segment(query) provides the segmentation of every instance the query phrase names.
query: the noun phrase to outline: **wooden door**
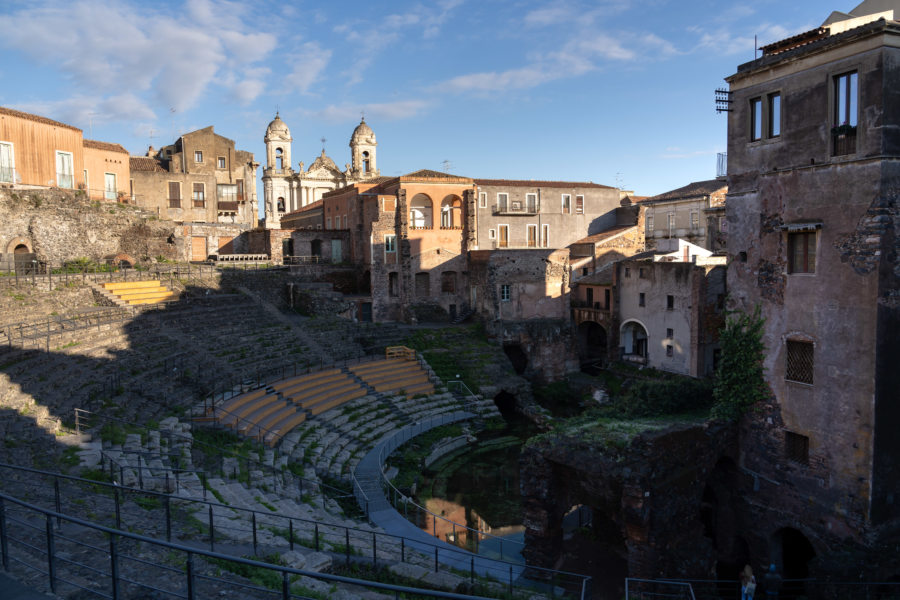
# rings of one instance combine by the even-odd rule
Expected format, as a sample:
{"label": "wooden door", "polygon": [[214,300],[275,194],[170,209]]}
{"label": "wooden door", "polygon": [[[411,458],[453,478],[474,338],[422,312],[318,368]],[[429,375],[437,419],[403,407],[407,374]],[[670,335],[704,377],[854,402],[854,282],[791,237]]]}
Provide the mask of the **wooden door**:
{"label": "wooden door", "polygon": [[207,258],[207,241],[205,237],[194,236],[191,239],[192,244],[191,261],[205,261]]}
{"label": "wooden door", "polygon": [[219,244],[218,251],[219,254],[234,254],[233,243],[233,236],[219,236],[218,241]]}

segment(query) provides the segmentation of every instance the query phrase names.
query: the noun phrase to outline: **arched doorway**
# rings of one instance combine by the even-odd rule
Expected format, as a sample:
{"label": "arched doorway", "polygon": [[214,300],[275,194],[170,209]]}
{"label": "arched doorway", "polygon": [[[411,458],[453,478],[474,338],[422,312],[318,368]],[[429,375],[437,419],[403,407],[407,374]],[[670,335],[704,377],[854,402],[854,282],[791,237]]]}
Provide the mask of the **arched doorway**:
{"label": "arched doorway", "polygon": [[527,367],[528,361],[527,355],[520,344],[516,343],[511,343],[509,344],[504,344],[503,347],[504,352],[509,359],[516,373],[520,375],[524,373]]}
{"label": "arched doorway", "polygon": [[809,539],[797,529],[786,527],[779,530],[773,535],[771,547],[773,562],[777,564],[781,563],[781,574],[784,579],[806,579],[809,575],[809,563],[815,558],[816,553]]}
{"label": "arched doorway", "polygon": [[504,419],[509,420],[515,413],[516,400],[515,396],[506,391],[502,391],[494,397],[494,402]]}
{"label": "arched doorway", "polygon": [[17,255],[22,254],[26,254],[30,253],[30,252],[27,246],[23,244],[18,244],[20,245],[15,246],[14,251],[13,253]]}
{"label": "arched doorway", "polygon": [[590,363],[601,367],[607,355],[607,332],[603,326],[593,321],[584,321],[578,325],[577,333],[578,351],[580,360],[582,364]]}
{"label": "arched doorway", "polygon": [[648,356],[648,336],[646,328],[639,321],[628,321],[621,326],[620,336],[623,352],[623,358],[635,360],[644,363]]}

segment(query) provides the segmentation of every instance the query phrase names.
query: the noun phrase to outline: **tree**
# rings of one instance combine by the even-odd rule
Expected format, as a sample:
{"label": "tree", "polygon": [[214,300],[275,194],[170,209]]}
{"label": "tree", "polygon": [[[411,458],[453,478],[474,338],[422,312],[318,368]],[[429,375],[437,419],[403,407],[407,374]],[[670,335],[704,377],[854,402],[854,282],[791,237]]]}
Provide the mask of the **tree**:
{"label": "tree", "polygon": [[763,361],[765,347],[762,340],[764,321],[758,304],[750,314],[738,310],[729,314],[720,335],[722,354],[717,371],[713,390],[715,401],[712,412],[713,417],[729,420],[736,420],[757,402],[768,397],[769,391],[765,382]]}

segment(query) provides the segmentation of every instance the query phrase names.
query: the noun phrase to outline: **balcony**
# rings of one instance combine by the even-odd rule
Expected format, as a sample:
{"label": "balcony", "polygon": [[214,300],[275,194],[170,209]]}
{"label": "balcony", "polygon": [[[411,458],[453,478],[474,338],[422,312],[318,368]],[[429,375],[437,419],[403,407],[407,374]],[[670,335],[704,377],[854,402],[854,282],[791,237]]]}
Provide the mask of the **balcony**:
{"label": "balcony", "polygon": [[233,213],[238,213],[238,202],[219,201],[217,204],[217,208],[218,212]]}
{"label": "balcony", "polygon": [[857,126],[842,125],[832,128],[833,149],[832,156],[838,156],[852,154],[856,154]]}
{"label": "balcony", "polygon": [[524,216],[531,215],[537,215],[540,211],[540,203],[512,201],[511,202],[494,204],[492,210],[492,215],[520,215]]}

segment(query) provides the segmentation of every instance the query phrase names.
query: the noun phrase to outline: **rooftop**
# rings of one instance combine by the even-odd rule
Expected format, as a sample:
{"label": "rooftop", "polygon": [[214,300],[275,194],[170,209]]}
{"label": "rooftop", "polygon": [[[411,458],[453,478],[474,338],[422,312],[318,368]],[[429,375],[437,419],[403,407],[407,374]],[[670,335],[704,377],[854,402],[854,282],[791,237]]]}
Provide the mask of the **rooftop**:
{"label": "rooftop", "polygon": [[540,180],[519,180],[497,179],[474,179],[475,184],[479,186],[496,186],[519,187],[529,187],[533,188],[538,187],[573,188],[591,188],[616,189],[611,186],[608,186],[591,182],[544,181]]}
{"label": "rooftop", "polygon": [[164,168],[161,161],[152,157],[139,157],[131,156],[129,158],[130,170],[133,172],[168,172],[166,168]]}
{"label": "rooftop", "polygon": [[0,115],[6,115],[24,119],[48,125],[66,128],[76,131],[81,132],[82,130],[76,127],[44,117],[4,107],[0,107]]}
{"label": "rooftop", "polygon": [[637,225],[631,225],[627,226],[623,226],[611,228],[595,234],[590,235],[575,242],[573,244],[597,243],[609,240],[629,230],[634,229]]}
{"label": "rooftop", "polygon": [[642,204],[691,198],[709,195],[727,188],[727,184],[723,180],[714,179],[702,181],[693,182],[682,187],[643,200]]}
{"label": "rooftop", "polygon": [[89,148],[122,153],[127,154],[127,150],[122,145],[94,140],[84,139],[83,142],[84,147]]}

